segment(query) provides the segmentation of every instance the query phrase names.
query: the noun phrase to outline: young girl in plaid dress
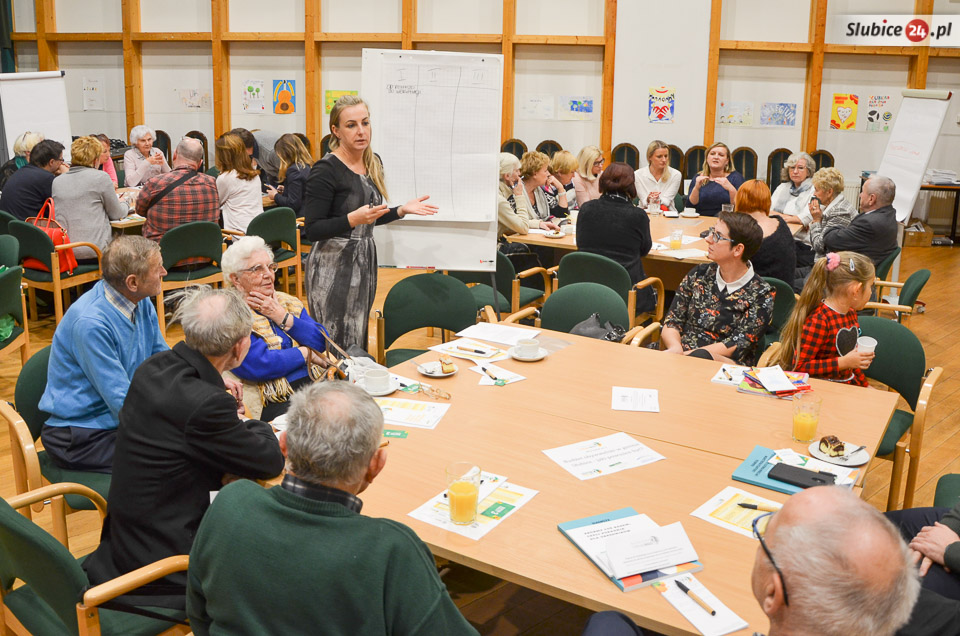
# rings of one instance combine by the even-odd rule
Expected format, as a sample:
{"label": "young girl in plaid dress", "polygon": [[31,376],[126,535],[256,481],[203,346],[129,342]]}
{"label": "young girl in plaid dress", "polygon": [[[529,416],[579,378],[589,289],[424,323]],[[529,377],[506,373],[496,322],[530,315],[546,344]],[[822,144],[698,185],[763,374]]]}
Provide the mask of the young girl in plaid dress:
{"label": "young girl in plaid dress", "polygon": [[874,357],[874,353],[862,353],[857,350],[859,331],[857,311],[863,309],[871,296],[875,271],[871,260],[858,253],[845,251],[837,253],[830,253],[816,262],[789,319],[781,335],[781,348],[776,362],[786,369],[809,373],[813,377],[863,386],[868,386],[863,370],[869,367]]}

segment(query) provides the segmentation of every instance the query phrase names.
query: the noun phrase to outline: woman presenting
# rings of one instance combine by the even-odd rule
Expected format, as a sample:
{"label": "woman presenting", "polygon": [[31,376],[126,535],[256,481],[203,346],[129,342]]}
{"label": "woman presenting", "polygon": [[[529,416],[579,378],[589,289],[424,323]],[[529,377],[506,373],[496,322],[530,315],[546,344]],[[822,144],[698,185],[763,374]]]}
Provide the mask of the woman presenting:
{"label": "woman presenting", "polygon": [[310,314],[327,328],[333,341],[345,348],[353,343],[367,349],[367,331],[370,311],[375,297],[377,281],[377,256],[373,236],[373,226],[394,221],[407,215],[430,215],[438,213],[437,207],[424,203],[428,196],[412,199],[400,207],[389,208],[382,202],[387,198],[381,161],[370,148],[371,136],[370,116],[366,105],[358,96],[346,95],[337,101],[330,113],[330,152],[313,166],[306,183],[303,208],[306,236],[313,244],[306,266],[306,283]]}
{"label": "woman presenting", "polygon": [[724,204],[734,204],[737,190],[744,180],[741,174],[734,169],[729,149],[725,144],[717,142],[708,148],[702,170],[691,183],[689,193],[686,200],[686,206],[694,206],[700,215],[711,216],[717,216]]}

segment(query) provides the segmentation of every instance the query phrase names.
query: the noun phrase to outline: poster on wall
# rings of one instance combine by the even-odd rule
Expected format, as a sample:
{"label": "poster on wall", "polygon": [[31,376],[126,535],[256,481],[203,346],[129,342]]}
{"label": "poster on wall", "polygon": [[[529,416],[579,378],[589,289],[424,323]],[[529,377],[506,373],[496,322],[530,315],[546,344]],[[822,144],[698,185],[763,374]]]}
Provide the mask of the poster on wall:
{"label": "poster on wall", "polygon": [[246,113],[262,113],[266,110],[265,105],[264,84],[264,80],[246,80],[241,83],[242,88],[241,101],[241,110]]}
{"label": "poster on wall", "polygon": [[83,111],[101,111],[105,110],[105,104],[103,92],[103,83],[101,79],[84,77],[82,80],[82,97]]}
{"label": "poster on wall", "polygon": [[649,87],[648,110],[648,121],[651,123],[674,123],[675,113],[675,97],[676,89],[663,86],[658,88]]}
{"label": "poster on wall", "polygon": [[555,100],[552,95],[540,94],[525,94],[520,96],[520,118],[528,120],[551,120],[555,119]]}
{"label": "poster on wall", "polygon": [[831,129],[844,130],[856,130],[856,124],[859,98],[856,94],[840,93],[834,93],[832,101],[830,127]]}
{"label": "poster on wall", "polygon": [[558,99],[558,119],[562,120],[585,121],[592,121],[594,112],[594,98],[590,96],[560,96]]}
{"label": "poster on wall", "polygon": [[868,132],[889,132],[892,120],[892,112],[890,109],[890,95],[870,95],[868,98],[865,129]]}
{"label": "poster on wall", "polygon": [[352,90],[326,90],[324,98],[325,106],[325,114],[329,115],[334,105],[339,98],[346,95],[358,95],[358,91]]}
{"label": "poster on wall", "polygon": [[749,127],[753,126],[753,102],[731,101],[722,101],[719,103],[718,116],[718,123],[722,125],[745,127]]}
{"label": "poster on wall", "polygon": [[209,91],[204,91],[194,88],[181,88],[176,90],[182,109],[188,112],[210,112],[212,109],[212,103],[211,96]]}
{"label": "poster on wall", "polygon": [[774,127],[795,127],[796,123],[796,119],[797,103],[764,102],[761,106],[760,113],[760,125]]}
{"label": "poster on wall", "polygon": [[273,113],[281,115],[286,114],[294,114],[296,111],[296,93],[294,80],[273,80]]}

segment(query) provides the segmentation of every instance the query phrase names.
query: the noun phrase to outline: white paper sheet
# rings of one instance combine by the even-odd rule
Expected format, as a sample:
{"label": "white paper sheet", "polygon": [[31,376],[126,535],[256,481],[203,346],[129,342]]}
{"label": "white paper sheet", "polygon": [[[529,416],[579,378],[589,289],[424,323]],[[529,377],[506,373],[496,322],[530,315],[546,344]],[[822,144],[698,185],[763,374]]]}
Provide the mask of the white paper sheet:
{"label": "white paper sheet", "polygon": [[498,488],[480,502],[476,519],[472,524],[464,525],[453,524],[449,518],[449,508],[443,491],[413,511],[408,516],[474,540],[478,540],[513,514],[536,495],[538,491],[509,483],[502,483]]}
{"label": "white paper sheet", "polygon": [[624,578],[635,574],[653,571],[697,560],[699,558],[684,530],[681,522],[676,522],[650,531],[625,533],[607,538],[607,557],[613,571],[618,578]]}
{"label": "white paper sheet", "polygon": [[711,378],[711,382],[735,386],[739,386],[743,379],[744,372],[751,368],[737,365],[723,364],[716,374]]}
{"label": "white paper sheet", "polygon": [[479,382],[479,386],[496,386],[495,380],[488,375],[484,370],[484,368],[488,369],[495,376],[499,379],[504,380],[505,384],[509,384],[527,379],[521,375],[491,364],[485,364],[482,366],[471,367],[470,370],[476,372],[481,376]]}
{"label": "white paper sheet", "polygon": [[608,436],[542,451],[551,459],[580,480],[586,480],[640,466],[666,458],[622,431]]}
{"label": "white paper sheet", "polygon": [[[471,339],[461,338],[461,339],[433,346],[428,349],[441,353],[446,353],[452,356],[484,364],[506,359],[510,357],[505,351],[494,346]],[[474,353],[479,350],[482,353]]]}
{"label": "white paper sheet", "polygon": [[658,529],[657,524],[645,514],[639,514],[572,529],[565,531],[569,538],[595,562],[608,577],[613,575],[613,570],[608,559],[607,550],[607,541],[612,537],[642,533],[649,533]]}
{"label": "white paper sheet", "polygon": [[765,504],[779,509],[783,505],[775,501],[754,495],[736,487],[728,486],[691,513],[692,516],[699,518],[712,524],[735,532],[741,535],[753,539],[752,520],[766,512],[742,508],[737,504],[744,503]]}
{"label": "white paper sheet", "polygon": [[612,389],[612,409],[624,411],[650,412],[659,413],[658,391],[654,389],[646,389],[614,386]]}
{"label": "white paper sheet", "polygon": [[786,391],[789,392],[796,391],[796,387],[785,374],[779,365],[771,367],[756,368],[754,372],[757,378],[767,391],[774,392]]}
{"label": "white paper sheet", "polygon": [[[706,636],[721,636],[748,627],[748,623],[737,615],[725,605],[692,575],[682,575],[668,581],[654,582],[653,587],[691,623],[696,629]],[[716,611],[716,615],[712,616],[677,586],[678,581],[684,584],[710,607]]]}
{"label": "white paper sheet", "polygon": [[434,429],[451,405],[406,399],[387,397],[374,398],[384,415],[384,421],[385,425]]}
{"label": "white paper sheet", "polygon": [[484,322],[469,326],[456,334],[458,336],[492,342],[512,347],[517,345],[518,341],[524,339],[535,339],[541,331]]}

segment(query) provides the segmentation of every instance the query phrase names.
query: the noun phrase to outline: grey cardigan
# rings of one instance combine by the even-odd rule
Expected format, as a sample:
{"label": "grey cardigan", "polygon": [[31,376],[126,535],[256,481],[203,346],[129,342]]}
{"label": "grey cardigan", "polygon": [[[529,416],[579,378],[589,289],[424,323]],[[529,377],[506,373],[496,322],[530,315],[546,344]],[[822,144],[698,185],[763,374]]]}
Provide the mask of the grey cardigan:
{"label": "grey cardigan", "polygon": [[[105,172],[84,166],[72,166],[68,172],[55,178],[52,184],[52,195],[54,200],[56,220],[64,227],[71,242],[85,241],[95,244],[102,250],[109,243],[112,233],[110,221],[123,218],[128,212],[128,206],[118,199],[112,180]],[[81,247],[74,250],[75,258],[82,259],[94,258],[95,254],[91,248]]]}

